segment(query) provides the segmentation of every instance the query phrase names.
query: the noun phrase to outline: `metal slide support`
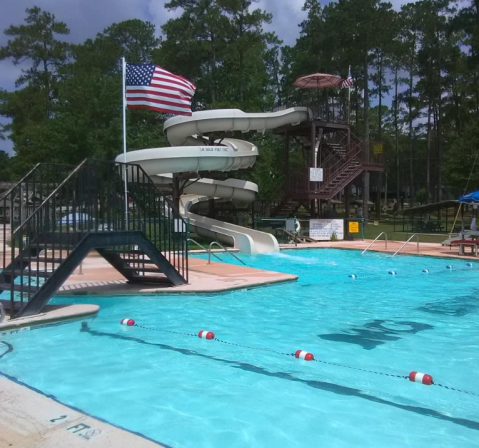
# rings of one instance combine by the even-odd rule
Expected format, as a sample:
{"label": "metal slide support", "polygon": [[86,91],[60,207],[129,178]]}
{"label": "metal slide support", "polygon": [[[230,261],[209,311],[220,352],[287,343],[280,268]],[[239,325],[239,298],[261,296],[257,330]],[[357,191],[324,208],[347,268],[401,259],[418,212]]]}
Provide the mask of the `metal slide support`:
{"label": "metal slide support", "polygon": [[362,255],[363,254],[378,240],[383,234],[385,237],[385,249],[387,249],[387,241],[388,243],[387,233],[385,232],[381,232],[367,247],[364,251],[363,249]]}
{"label": "metal slide support", "polygon": [[399,249],[391,256],[393,257],[400,252],[405,245],[414,237],[416,237],[417,243],[417,251],[419,254],[419,235],[417,234],[413,234]]}
{"label": "metal slide support", "polygon": [[243,261],[232,252],[229,251],[217,241],[212,241],[214,242],[210,243],[208,251],[208,264],[212,263],[211,262],[211,249],[213,245],[216,245],[223,249],[224,251],[225,252],[231,255],[239,261],[244,265],[247,265]]}

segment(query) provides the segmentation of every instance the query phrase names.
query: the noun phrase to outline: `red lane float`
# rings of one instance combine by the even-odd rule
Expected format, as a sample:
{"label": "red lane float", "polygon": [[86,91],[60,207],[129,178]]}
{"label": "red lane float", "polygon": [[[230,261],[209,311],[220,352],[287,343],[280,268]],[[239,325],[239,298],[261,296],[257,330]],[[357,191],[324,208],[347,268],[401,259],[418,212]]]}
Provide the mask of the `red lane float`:
{"label": "red lane float", "polygon": [[212,340],[216,337],[215,336],[213,332],[209,331],[201,331],[198,333],[198,337],[203,339]]}
{"label": "red lane float", "polygon": [[120,322],[121,325],[134,326],[135,324],[135,320],[133,319],[124,318],[126,319],[122,319]]}
{"label": "red lane float", "polygon": [[297,359],[302,359],[307,361],[311,361],[314,360],[314,355],[311,353],[301,350],[297,350],[294,355]]}
{"label": "red lane float", "polygon": [[409,379],[411,382],[415,382],[420,383],[426,385],[430,385],[434,384],[433,379],[431,375],[422,373],[420,372],[412,371],[409,375]]}

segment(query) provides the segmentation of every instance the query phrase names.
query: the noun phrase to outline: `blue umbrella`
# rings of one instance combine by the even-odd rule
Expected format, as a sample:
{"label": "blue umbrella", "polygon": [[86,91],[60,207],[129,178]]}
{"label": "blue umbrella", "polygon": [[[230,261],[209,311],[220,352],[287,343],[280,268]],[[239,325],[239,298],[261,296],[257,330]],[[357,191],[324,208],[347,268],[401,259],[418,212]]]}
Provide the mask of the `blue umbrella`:
{"label": "blue umbrella", "polygon": [[471,204],[479,204],[479,191],[475,191],[463,196],[461,196],[458,200],[459,202]]}
{"label": "blue umbrella", "polygon": [[74,223],[75,222],[80,225],[87,223],[90,220],[95,220],[88,215],[89,214],[83,213],[73,213],[75,214],[71,214],[64,216],[59,222],[58,220],[57,224],[62,225],[70,225]]}

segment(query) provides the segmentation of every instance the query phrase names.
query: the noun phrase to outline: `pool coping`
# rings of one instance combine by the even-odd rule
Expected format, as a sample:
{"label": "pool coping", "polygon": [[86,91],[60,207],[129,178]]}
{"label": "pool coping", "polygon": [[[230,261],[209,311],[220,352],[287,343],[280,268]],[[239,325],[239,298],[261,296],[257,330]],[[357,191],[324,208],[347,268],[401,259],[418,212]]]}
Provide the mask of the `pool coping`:
{"label": "pool coping", "polygon": [[[334,242],[327,241],[315,243],[301,243],[296,246],[293,244],[280,244],[280,250],[286,250],[322,249],[334,249],[362,251],[375,240],[359,240],[350,241],[342,240]],[[455,252],[449,254],[442,252],[440,253],[434,252],[440,249],[444,250],[446,246],[443,246],[439,243],[432,243],[420,242],[420,249],[424,252],[419,252],[410,249],[413,244],[416,248],[416,242],[411,242],[409,246],[405,246],[403,250],[396,255],[398,256],[411,255],[415,256],[463,260],[479,262],[479,257],[476,258],[474,255],[460,255]],[[367,252],[373,252],[377,253],[390,254],[394,253],[405,241],[388,240],[388,245],[398,245],[393,249],[389,248],[385,249],[381,247],[370,247]],[[378,243],[383,243],[385,240],[378,240]]]}
{"label": "pool coping", "polygon": [[[178,290],[165,288],[163,289],[155,289],[153,288],[135,291],[130,293],[110,291],[100,292],[88,291],[62,290],[55,294],[55,297],[99,297],[107,295],[117,297],[128,297],[133,295],[152,296],[159,296],[166,295],[171,296],[198,295],[221,295],[231,291],[248,290],[271,286],[284,283],[294,282],[298,280],[299,276],[290,274],[283,274],[290,278],[284,278],[248,284],[249,285],[238,285],[221,288],[190,290]],[[129,286],[125,281],[124,285]]]}
{"label": "pool coping", "polygon": [[74,448],[129,448],[133,447],[152,448],[173,448],[163,443],[158,442],[140,433],[128,430],[105,419],[94,416],[76,407],[67,405],[53,395],[47,394],[13,376],[0,371],[0,395],[2,403],[2,419],[0,419],[0,442],[5,441],[10,446],[16,447],[55,448],[65,447]]}
{"label": "pool coping", "polygon": [[48,305],[44,307],[44,311],[37,315],[5,321],[0,324],[0,335],[4,333],[12,333],[32,327],[71,322],[76,320],[94,317],[98,314],[100,307],[99,305],[89,304],[75,304],[71,305]]}

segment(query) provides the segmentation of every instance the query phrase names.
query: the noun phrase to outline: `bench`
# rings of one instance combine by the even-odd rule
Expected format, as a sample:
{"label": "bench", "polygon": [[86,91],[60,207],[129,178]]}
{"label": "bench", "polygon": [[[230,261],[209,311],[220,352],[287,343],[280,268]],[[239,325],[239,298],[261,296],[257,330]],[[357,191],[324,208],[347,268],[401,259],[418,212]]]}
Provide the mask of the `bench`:
{"label": "bench", "polygon": [[464,247],[471,247],[471,254],[474,254],[477,258],[478,256],[478,251],[479,241],[460,239],[462,240],[455,240],[450,242],[451,247],[452,246],[459,246],[459,255],[465,255]]}

